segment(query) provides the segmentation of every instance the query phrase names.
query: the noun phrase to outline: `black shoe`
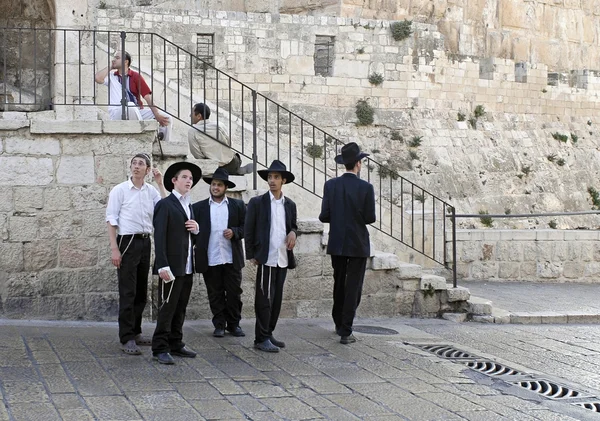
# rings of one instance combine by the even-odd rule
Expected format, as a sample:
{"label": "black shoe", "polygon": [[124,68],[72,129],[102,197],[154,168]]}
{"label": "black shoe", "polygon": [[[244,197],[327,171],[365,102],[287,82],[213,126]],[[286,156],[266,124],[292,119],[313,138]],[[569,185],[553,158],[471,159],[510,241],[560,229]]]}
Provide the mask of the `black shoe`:
{"label": "black shoe", "polygon": [[341,336],[340,343],[344,344],[348,344],[355,343],[357,340],[353,334],[351,334],[347,336]]}
{"label": "black shoe", "polygon": [[246,336],[244,332],[240,326],[236,326],[236,327],[232,329],[228,329],[228,332],[232,335],[236,337],[244,337]]}
{"label": "black shoe", "polygon": [[159,362],[160,364],[164,364],[169,365],[175,364],[175,362],[170,353],[166,352],[162,353],[160,353],[153,356],[153,358]]}
{"label": "black shoe", "polygon": [[276,340],[272,335],[270,338],[270,342],[274,345],[280,348],[285,348],[285,343],[281,341]]}
{"label": "black shoe", "polygon": [[273,344],[268,338],[264,341],[259,343],[254,343],[254,348],[266,352],[279,352],[280,348],[274,345]]}
{"label": "black shoe", "polygon": [[225,330],[222,328],[216,327],[213,333],[214,338],[215,337],[224,337],[225,335]]}
{"label": "black shoe", "polygon": [[197,353],[193,351],[188,349],[184,346],[184,347],[178,350],[171,350],[171,355],[187,358],[195,358],[197,354]]}

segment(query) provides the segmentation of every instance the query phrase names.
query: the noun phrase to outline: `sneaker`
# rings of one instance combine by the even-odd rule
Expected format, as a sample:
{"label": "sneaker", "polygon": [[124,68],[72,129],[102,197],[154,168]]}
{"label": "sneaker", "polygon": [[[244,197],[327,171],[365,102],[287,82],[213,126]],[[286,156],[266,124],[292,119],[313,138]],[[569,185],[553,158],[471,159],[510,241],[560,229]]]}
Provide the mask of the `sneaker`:
{"label": "sneaker", "polygon": [[140,334],[137,334],[134,339],[136,344],[139,346],[149,346],[153,343],[152,342],[151,338],[145,337]]}
{"label": "sneaker", "polygon": [[143,353],[142,352],[136,343],[137,342],[133,339],[132,339],[121,345],[121,349],[125,354],[132,355],[140,355]]}
{"label": "sneaker", "polygon": [[276,340],[272,335],[270,338],[271,343],[276,346],[280,348],[285,348],[286,345],[285,344],[283,341]]}
{"label": "sneaker", "polygon": [[348,344],[355,343],[357,340],[353,334],[351,334],[347,336],[342,336],[340,340],[340,343],[344,344]]}
{"label": "sneaker", "polygon": [[225,335],[225,330],[222,328],[218,327],[214,329],[213,334],[214,337],[224,337]]}
{"label": "sneaker", "polygon": [[236,327],[232,329],[228,328],[227,331],[232,335],[236,337],[243,337],[246,335],[240,326],[236,326]]}
{"label": "sneaker", "polygon": [[270,340],[266,339],[265,341],[258,343],[254,343],[254,348],[265,352],[270,352],[272,353],[279,352],[280,348],[272,344]]}

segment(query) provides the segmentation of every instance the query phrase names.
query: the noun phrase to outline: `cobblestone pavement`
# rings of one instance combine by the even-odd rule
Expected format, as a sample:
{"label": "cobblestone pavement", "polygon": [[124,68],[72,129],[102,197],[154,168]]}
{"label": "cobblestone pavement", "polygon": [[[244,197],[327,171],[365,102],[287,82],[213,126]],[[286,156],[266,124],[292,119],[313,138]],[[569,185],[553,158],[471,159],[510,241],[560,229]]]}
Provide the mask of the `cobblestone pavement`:
{"label": "cobblestone pavement", "polygon": [[[276,337],[286,342],[286,348],[278,354],[266,354],[252,349],[253,336],[213,338],[210,321],[187,322],[185,335],[188,346],[200,353],[196,359],[176,359],[176,366],[161,366],[152,360],[150,350],[145,347],[143,356],[125,356],[119,349],[116,323],[91,323],[0,321],[0,391],[4,404],[0,409],[0,420],[192,420],[215,419],[290,420],[307,419],[350,420],[573,420],[600,419],[600,414],[577,406],[572,402],[599,401],[592,398],[552,400],[503,380],[470,369],[462,362],[447,359],[417,347],[413,344],[449,344],[458,349],[526,373],[541,376],[593,397],[600,396],[600,325],[542,325],[532,326],[465,323],[459,324],[442,320],[397,318],[393,319],[359,320],[357,324],[395,329],[399,334],[386,336],[355,333],[360,341],[351,345],[341,345],[330,321],[321,319],[281,320]],[[252,333],[252,320],[244,320],[242,324],[247,333]],[[153,324],[147,324],[146,333],[152,332]]]}

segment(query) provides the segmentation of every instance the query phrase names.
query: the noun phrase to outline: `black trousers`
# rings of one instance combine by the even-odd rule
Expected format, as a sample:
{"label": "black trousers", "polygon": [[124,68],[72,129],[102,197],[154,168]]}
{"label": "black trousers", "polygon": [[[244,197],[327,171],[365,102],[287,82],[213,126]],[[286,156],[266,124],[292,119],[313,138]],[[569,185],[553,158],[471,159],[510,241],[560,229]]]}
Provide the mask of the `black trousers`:
{"label": "black trousers", "polygon": [[259,265],[257,271],[255,291],[255,314],[256,318],[255,333],[255,343],[260,343],[271,337],[277,323],[280,314],[283,295],[283,289],[287,273],[287,268],[271,267],[264,265]]}
{"label": "black trousers", "polygon": [[[168,283],[163,283],[162,279],[159,282],[158,290],[159,298],[159,308],[157,319],[156,328],[152,340],[152,349],[153,355],[183,348],[186,344],[182,342],[183,336],[183,327],[186,311],[192,288],[193,278],[193,274],[176,277],[174,281]],[[169,302],[164,301],[169,297]],[[163,293],[163,284],[164,284],[164,296]]]}
{"label": "black trousers", "polygon": [[151,243],[150,238],[134,238],[130,235],[117,236],[117,244],[122,255],[121,266],[117,271],[119,294],[119,314],[118,321],[120,342],[124,344],[141,333],[142,315],[147,302],[148,277],[150,265]]}
{"label": "black trousers", "polygon": [[202,274],[207,288],[207,293],[211,310],[213,317],[212,321],[214,326],[219,328],[231,330],[235,329],[239,324],[241,317],[242,303],[241,298],[242,290],[241,285],[242,279],[242,275],[241,271],[234,268],[233,264],[221,264],[223,265],[209,266],[207,271]]}
{"label": "black trousers", "polygon": [[332,315],[336,328],[342,336],[347,336],[351,334],[353,322],[357,309],[360,303],[362,291],[367,258],[359,257],[336,256],[332,255],[331,257],[334,274],[333,306]]}

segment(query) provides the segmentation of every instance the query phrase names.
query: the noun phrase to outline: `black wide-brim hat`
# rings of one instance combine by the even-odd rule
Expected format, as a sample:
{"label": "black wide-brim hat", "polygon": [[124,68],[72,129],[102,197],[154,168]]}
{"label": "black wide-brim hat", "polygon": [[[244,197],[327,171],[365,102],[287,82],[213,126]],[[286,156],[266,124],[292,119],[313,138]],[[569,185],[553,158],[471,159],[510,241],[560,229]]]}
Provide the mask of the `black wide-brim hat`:
{"label": "black wide-brim hat", "polygon": [[290,184],[295,180],[295,176],[291,172],[287,171],[285,164],[278,160],[274,160],[271,164],[270,167],[264,170],[258,170],[257,173],[263,180],[268,181],[268,174],[271,172],[277,172],[281,173],[282,178],[286,180],[286,184]]}
{"label": "black wide-brim hat", "polygon": [[349,164],[360,160],[370,155],[369,154],[361,152],[359,147],[354,141],[343,146],[341,150],[341,154],[335,157],[335,162],[339,164]]}
{"label": "black wide-brim hat", "polygon": [[193,180],[192,188],[197,184],[202,177],[202,173],[201,169],[197,165],[190,162],[182,161],[173,164],[169,166],[164,175],[164,185],[167,191],[171,192],[174,188],[174,185],[172,179],[180,170],[185,169],[189,170],[192,174]]}
{"label": "black wide-brim hat", "polygon": [[227,188],[233,188],[236,186],[234,182],[229,181],[229,173],[225,170],[221,168],[217,168],[217,169],[212,176],[213,177],[203,177],[203,179],[206,183],[210,185],[211,184],[213,180],[218,180],[223,181]]}

